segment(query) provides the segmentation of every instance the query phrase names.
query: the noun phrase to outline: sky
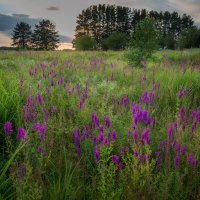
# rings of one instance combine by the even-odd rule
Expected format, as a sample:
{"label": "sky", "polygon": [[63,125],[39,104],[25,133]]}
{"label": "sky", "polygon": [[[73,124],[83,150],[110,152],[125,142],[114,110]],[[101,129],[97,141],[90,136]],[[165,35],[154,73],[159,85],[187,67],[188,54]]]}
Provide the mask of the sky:
{"label": "sky", "polygon": [[[200,23],[200,0],[0,0],[0,13],[8,15],[17,14],[22,14],[29,15],[30,18],[47,18],[51,20],[56,23],[57,30],[59,31],[59,34],[71,37],[75,36],[74,35],[74,31],[76,24],[76,18],[79,13],[84,9],[91,5],[96,4],[102,4],[104,3],[128,6],[132,8],[145,8],[148,10],[166,11],[164,10],[172,11],[176,11],[180,14],[185,13],[190,14],[196,22]],[[0,37],[0,42],[2,39]]]}

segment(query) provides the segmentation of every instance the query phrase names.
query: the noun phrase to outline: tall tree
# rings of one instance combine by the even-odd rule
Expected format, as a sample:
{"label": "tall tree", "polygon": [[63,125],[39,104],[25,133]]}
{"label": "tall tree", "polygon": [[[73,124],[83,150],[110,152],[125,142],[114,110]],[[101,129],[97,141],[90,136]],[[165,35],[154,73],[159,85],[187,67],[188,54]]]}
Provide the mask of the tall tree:
{"label": "tall tree", "polygon": [[58,36],[59,38],[58,33],[55,29],[56,28],[54,24],[48,20],[43,20],[38,24],[40,25],[35,25],[35,29],[33,34],[32,35],[32,39],[34,47],[35,47],[41,50],[53,50],[57,48],[58,46],[59,41]]}
{"label": "tall tree", "polygon": [[12,46],[17,46],[15,47],[21,48],[23,49],[28,48],[30,47],[31,37],[31,26],[28,24],[24,22],[19,22],[21,23],[17,23],[13,31],[12,38],[12,42],[13,40]]}
{"label": "tall tree", "polygon": [[[77,24],[75,32],[75,39],[82,37],[83,35],[87,35],[95,39],[99,47],[102,43],[102,41],[108,37],[114,32],[119,32],[126,33],[128,37],[131,35],[134,39],[137,24],[147,17],[153,18],[155,21],[155,26],[160,36],[160,44],[162,47],[175,48],[181,33],[184,29],[193,27],[193,19],[189,16],[185,14],[182,17],[176,12],[171,13],[167,11],[158,13],[157,11],[150,11],[150,12],[145,9],[135,9],[131,10],[130,8],[121,6],[100,4],[98,6],[94,5],[82,11],[82,12],[77,18]],[[176,45],[171,45],[174,41]]]}

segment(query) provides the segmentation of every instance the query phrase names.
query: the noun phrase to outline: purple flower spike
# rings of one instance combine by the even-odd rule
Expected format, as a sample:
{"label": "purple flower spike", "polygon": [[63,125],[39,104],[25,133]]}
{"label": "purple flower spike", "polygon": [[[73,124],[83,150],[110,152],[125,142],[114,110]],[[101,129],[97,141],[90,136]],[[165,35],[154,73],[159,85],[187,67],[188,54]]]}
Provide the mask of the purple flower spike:
{"label": "purple flower spike", "polygon": [[156,168],[159,169],[161,164],[161,158],[159,157],[157,157],[156,162]]}
{"label": "purple flower spike", "polygon": [[117,132],[114,130],[113,129],[111,136],[112,140],[115,141],[117,137]]}
{"label": "purple flower spike", "polygon": [[133,135],[133,137],[135,141],[136,143],[139,137],[138,132],[136,130]]}
{"label": "purple flower spike", "polygon": [[42,146],[38,146],[38,153],[42,153],[43,151],[43,150]]}
{"label": "purple flower spike", "polygon": [[183,157],[186,153],[186,149],[187,150],[186,146],[183,146],[182,151],[182,152]]}
{"label": "purple flower spike", "polygon": [[173,129],[171,125],[169,125],[168,130],[168,141],[171,141],[172,137],[172,135]]}
{"label": "purple flower spike", "polygon": [[138,157],[139,153],[137,149],[134,149],[134,156],[137,157]]}
{"label": "purple flower spike", "polygon": [[13,131],[12,126],[13,125],[9,122],[6,122],[4,126],[4,130],[7,135],[11,135]]}
{"label": "purple flower spike", "polygon": [[43,101],[42,97],[39,93],[37,96],[37,98],[38,104],[42,105]]}
{"label": "purple flower spike", "polygon": [[98,163],[100,159],[100,155],[99,151],[97,147],[95,147],[94,150],[94,156],[97,163]]}
{"label": "purple flower spike", "polygon": [[99,126],[99,131],[102,132],[104,132],[104,126],[102,125]]}
{"label": "purple flower spike", "polygon": [[44,140],[46,133],[46,123],[44,123],[40,125],[40,123],[37,123],[33,125],[33,130],[39,133],[40,135],[40,140]]}
{"label": "purple flower spike", "polygon": [[120,171],[123,167],[123,164],[120,162],[119,161],[118,168]]}
{"label": "purple flower spike", "polygon": [[188,164],[192,166],[192,167],[196,167],[197,165],[197,160],[195,160],[193,155],[191,152],[188,156],[187,160]]}
{"label": "purple flower spike", "polygon": [[146,129],[142,132],[142,144],[145,145],[145,144],[150,145],[151,143],[150,137],[149,134],[149,129],[148,128]]}
{"label": "purple flower spike", "polygon": [[76,152],[80,157],[81,153],[81,149],[79,148],[77,148]]}
{"label": "purple flower spike", "polygon": [[98,137],[98,142],[101,143],[104,139],[104,134],[101,132]]}
{"label": "purple flower spike", "polygon": [[183,98],[184,96],[184,91],[183,90],[179,90],[178,94],[178,98],[179,100]]}
{"label": "purple flower spike", "polygon": [[177,154],[174,160],[174,164],[176,168],[179,167],[180,163],[180,158]]}
{"label": "purple flower spike", "polygon": [[113,163],[118,164],[120,159],[119,158],[117,155],[112,155],[112,158],[111,156]]}
{"label": "purple flower spike", "polygon": [[107,138],[105,138],[104,143],[105,145],[109,145],[110,143],[109,144],[109,139]]}
{"label": "purple flower spike", "polygon": [[16,137],[16,139],[23,142],[24,141],[27,134],[26,130],[22,128],[18,128],[18,133]]}
{"label": "purple flower spike", "polygon": [[109,117],[106,117],[105,119],[105,123],[107,128],[110,128],[111,122]]}

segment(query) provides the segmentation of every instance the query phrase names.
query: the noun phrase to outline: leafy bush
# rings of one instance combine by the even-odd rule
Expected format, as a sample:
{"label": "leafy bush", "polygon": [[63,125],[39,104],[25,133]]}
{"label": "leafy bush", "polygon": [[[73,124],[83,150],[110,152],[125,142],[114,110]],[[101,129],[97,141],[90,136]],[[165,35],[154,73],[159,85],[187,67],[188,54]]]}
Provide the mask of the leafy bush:
{"label": "leafy bush", "polygon": [[200,28],[199,30],[195,27],[196,28],[185,29],[181,34],[179,41],[179,47],[180,49],[187,48],[193,48],[198,47],[196,48],[200,47]]}
{"label": "leafy bush", "polygon": [[77,50],[85,50],[83,51],[87,50],[91,50],[95,49],[96,45],[96,41],[91,37],[86,35],[84,36],[83,36],[74,41],[75,44],[74,45]]}
{"label": "leafy bush", "polygon": [[128,40],[128,36],[129,37],[127,34],[120,32],[113,32],[108,38],[104,39],[104,41],[102,43],[102,48],[108,50],[106,49],[115,50],[121,50],[125,48],[127,44]]}
{"label": "leafy bush", "polygon": [[135,31],[134,38],[131,40],[130,45],[128,49],[125,54],[125,56],[131,64],[135,64],[137,66],[141,66],[141,62],[151,58],[154,51],[158,49],[158,35],[154,25],[154,21],[153,20],[149,18],[146,18],[138,24]]}

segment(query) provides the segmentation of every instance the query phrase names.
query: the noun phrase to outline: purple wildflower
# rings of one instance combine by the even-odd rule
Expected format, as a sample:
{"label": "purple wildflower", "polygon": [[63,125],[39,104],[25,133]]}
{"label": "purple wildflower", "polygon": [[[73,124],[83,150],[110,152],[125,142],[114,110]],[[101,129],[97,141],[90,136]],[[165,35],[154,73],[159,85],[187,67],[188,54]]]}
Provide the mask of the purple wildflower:
{"label": "purple wildflower", "polygon": [[119,162],[118,164],[118,168],[120,171],[123,167],[123,166],[122,162]]}
{"label": "purple wildflower", "polygon": [[17,137],[16,135],[17,140],[22,141],[24,141],[27,134],[26,130],[22,128],[18,128],[18,132]]}
{"label": "purple wildflower", "polygon": [[174,122],[174,130],[177,131],[178,127],[178,126],[177,122]]}
{"label": "purple wildflower", "polygon": [[184,91],[183,90],[179,90],[178,93],[178,98],[179,100],[183,98],[184,96]]}
{"label": "purple wildflower", "polygon": [[111,144],[109,143],[109,139],[107,138],[104,139],[104,144],[107,145]]}
{"label": "purple wildflower", "polygon": [[13,131],[12,126],[13,125],[9,122],[6,122],[4,126],[4,130],[7,135],[11,135]]}
{"label": "purple wildflower", "polygon": [[169,125],[168,130],[168,143],[170,140],[171,142],[172,136],[173,129],[171,125]]}
{"label": "purple wildflower", "polygon": [[37,96],[37,98],[38,104],[42,105],[43,101],[42,97],[39,93]]}
{"label": "purple wildflower", "polygon": [[134,130],[133,137],[135,141],[136,143],[139,137],[138,133],[139,132],[135,131]]}
{"label": "purple wildflower", "polygon": [[106,117],[105,119],[105,123],[107,128],[110,128],[111,122],[109,117]]}
{"label": "purple wildflower", "polygon": [[104,134],[101,132],[98,137],[98,142],[101,143],[104,139]]}
{"label": "purple wildflower", "polygon": [[78,148],[77,147],[76,152],[80,157],[81,154],[81,150],[82,149]]}
{"label": "purple wildflower", "polygon": [[38,146],[38,152],[41,153],[43,152],[43,150],[42,146]]}
{"label": "purple wildflower", "polygon": [[156,162],[156,168],[159,169],[161,164],[161,158],[159,157],[157,157]]}
{"label": "purple wildflower", "polygon": [[113,163],[118,164],[120,159],[119,158],[117,155],[113,155],[111,156]]}
{"label": "purple wildflower", "polygon": [[185,121],[185,117],[186,113],[185,112],[185,108],[183,104],[180,110],[180,116],[181,118],[180,119],[182,123]]}
{"label": "purple wildflower", "polygon": [[99,126],[99,131],[102,132],[104,132],[104,126],[102,125]]}
{"label": "purple wildflower", "polygon": [[187,153],[186,152],[187,149],[185,145],[183,146],[181,151],[183,156]]}
{"label": "purple wildflower", "polygon": [[94,150],[94,156],[97,163],[98,163],[100,159],[100,155],[99,151],[97,147],[95,147]]}
{"label": "purple wildflower", "polygon": [[137,157],[138,157],[139,153],[137,149],[134,149],[134,156]]}
{"label": "purple wildflower", "polygon": [[149,129],[148,128],[142,132],[142,143],[143,145],[147,144],[150,145],[151,141],[149,135]]}
{"label": "purple wildflower", "polygon": [[79,106],[78,105],[79,109],[82,109],[83,107],[83,101],[81,100],[80,99]]}
{"label": "purple wildflower", "polygon": [[44,140],[46,133],[46,123],[45,123],[41,125],[39,124],[41,123],[37,123],[33,125],[33,130],[39,133],[40,135],[40,140]]}
{"label": "purple wildflower", "polygon": [[111,134],[111,137],[113,141],[115,141],[117,137],[117,133],[114,129]]}
{"label": "purple wildflower", "polygon": [[180,157],[177,155],[176,155],[174,160],[174,164],[176,168],[179,167],[180,163]]}
{"label": "purple wildflower", "polygon": [[188,164],[189,164],[193,167],[196,167],[197,163],[197,160],[195,160],[193,155],[191,152],[188,156],[187,160]]}

